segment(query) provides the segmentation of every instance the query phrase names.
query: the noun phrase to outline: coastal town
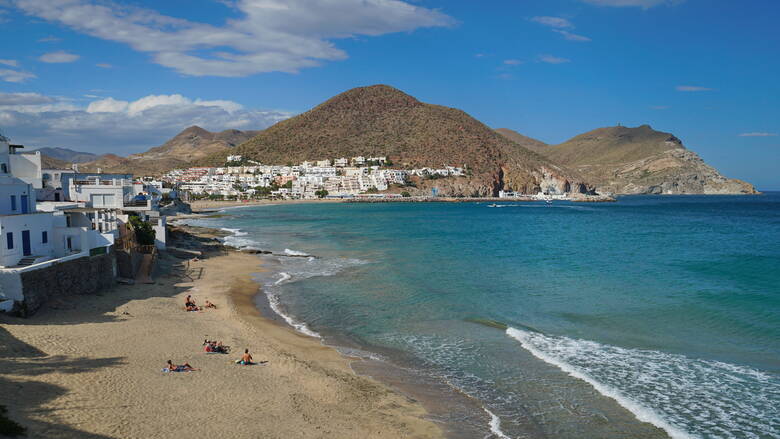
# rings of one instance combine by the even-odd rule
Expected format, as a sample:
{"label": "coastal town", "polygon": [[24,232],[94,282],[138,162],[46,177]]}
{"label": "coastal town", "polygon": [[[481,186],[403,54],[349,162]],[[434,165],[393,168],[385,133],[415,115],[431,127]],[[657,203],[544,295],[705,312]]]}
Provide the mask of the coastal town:
{"label": "coastal town", "polygon": [[[396,198],[410,195],[402,189],[414,185],[410,178],[434,179],[466,176],[468,171],[466,167],[444,166],[440,168],[399,169],[386,157],[365,157],[339,158],[314,161],[305,161],[296,165],[268,165],[244,158],[240,155],[228,155],[224,167],[196,167],[172,170],[161,177],[161,181],[195,199],[207,197],[214,199],[241,199],[266,197],[284,199],[348,198],[355,197]],[[395,192],[381,193],[391,188],[399,189]]]}

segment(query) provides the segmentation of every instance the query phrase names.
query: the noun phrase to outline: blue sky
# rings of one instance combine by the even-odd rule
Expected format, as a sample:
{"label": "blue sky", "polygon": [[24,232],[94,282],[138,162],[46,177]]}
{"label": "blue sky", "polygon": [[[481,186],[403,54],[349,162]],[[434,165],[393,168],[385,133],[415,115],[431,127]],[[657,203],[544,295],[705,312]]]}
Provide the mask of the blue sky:
{"label": "blue sky", "polygon": [[748,180],[764,190],[780,190],[780,3],[775,1],[687,0],[407,0],[186,0],[146,1],[67,0],[0,0],[0,129],[15,141],[32,147],[61,146],[85,151],[127,154],[154,147],[192,123],[211,129],[258,129],[308,109],[334,95],[357,86],[386,83],[427,102],[460,108],[492,127],[507,127],[552,144],[601,126],[649,124],[659,130],[671,132],[727,176]]}

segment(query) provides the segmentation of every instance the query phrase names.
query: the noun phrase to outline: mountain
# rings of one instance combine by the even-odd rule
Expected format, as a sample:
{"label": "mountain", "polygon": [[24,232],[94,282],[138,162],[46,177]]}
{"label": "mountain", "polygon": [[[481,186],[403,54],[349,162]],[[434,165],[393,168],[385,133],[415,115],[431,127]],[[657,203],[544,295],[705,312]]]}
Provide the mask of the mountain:
{"label": "mountain", "polygon": [[152,148],[145,152],[124,157],[111,154],[104,155],[95,160],[79,165],[79,170],[86,172],[94,172],[99,168],[104,172],[133,173],[137,175],[156,175],[166,172],[171,169],[191,166],[192,163],[211,154],[220,154],[224,155],[233,147],[257,135],[259,131],[226,130],[219,132],[210,132],[198,126],[191,126],[160,146]]}
{"label": "mountain", "polygon": [[715,169],[707,164],[695,153],[685,148],[680,140],[672,134],[654,130],[648,124],[633,128],[620,126],[601,128],[579,135],[561,144],[538,149],[540,153],[555,163],[575,170],[596,186],[597,191],[625,194],[752,194],[758,193],[753,186],[740,180],[726,178]]}
{"label": "mountain", "polygon": [[71,164],[70,162],[54,158],[44,154],[41,154],[41,164],[43,169],[71,169]]}
{"label": "mountain", "polygon": [[510,129],[504,128],[501,128],[494,130],[501,135],[525,148],[538,153],[542,153],[548,146],[547,144],[536,139],[528,137]]}
{"label": "mountain", "polygon": [[55,147],[45,147],[43,148],[38,148],[37,151],[40,151],[42,155],[67,163],[82,163],[96,160],[99,156],[96,154],[71,150],[71,149]]}
{"label": "mountain", "polygon": [[[423,167],[466,166],[471,173],[470,177],[424,180],[409,192],[428,193],[431,186],[436,186],[442,194],[455,196],[494,195],[500,190],[513,190],[525,193],[536,193],[542,186],[583,193],[591,190],[580,176],[505,138],[461,110],[424,103],[390,86],[375,85],[353,89],[336,96],[304,113],[276,124],[236,148],[231,152],[265,163],[297,163],[308,160],[361,156],[389,156],[397,166],[406,168]],[[199,162],[206,165],[222,165],[225,160],[224,154],[216,153]]]}

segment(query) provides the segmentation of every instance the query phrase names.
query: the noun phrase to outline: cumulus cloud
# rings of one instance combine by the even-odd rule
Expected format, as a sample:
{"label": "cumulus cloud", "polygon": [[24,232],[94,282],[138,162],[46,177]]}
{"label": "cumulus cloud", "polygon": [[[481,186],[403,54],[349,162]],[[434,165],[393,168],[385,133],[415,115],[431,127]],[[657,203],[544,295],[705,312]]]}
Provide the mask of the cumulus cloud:
{"label": "cumulus cloud", "polygon": [[559,64],[566,63],[570,62],[570,60],[566,58],[558,57],[551,55],[543,55],[539,56],[539,61],[546,63],[553,64]]}
{"label": "cumulus cloud", "polygon": [[538,16],[531,18],[531,22],[532,21],[539,23],[546,26],[557,28],[569,28],[573,27],[572,23],[568,20],[564,18],[559,17],[543,16]]}
{"label": "cumulus cloud", "polygon": [[682,0],[581,0],[587,3],[599,6],[618,7],[639,7],[647,9],[662,4],[670,4],[678,2]]}
{"label": "cumulus cloud", "polygon": [[777,133],[759,132],[750,132],[748,133],[743,133],[738,136],[743,137],[774,137],[779,135]]}
{"label": "cumulus cloud", "polygon": [[568,31],[559,29],[553,29],[553,31],[558,33],[562,35],[566,40],[578,42],[590,42],[591,40],[590,38],[582,35],[572,33]]}
{"label": "cumulus cloud", "polygon": [[103,39],[127,44],[135,50],[151,54],[153,61],[187,75],[237,77],[272,71],[293,72],[328,61],[345,59],[347,54],[333,45],[331,40],[359,35],[374,36],[420,28],[452,25],[455,20],[438,11],[417,6],[401,0],[238,0],[228,2],[242,17],[228,20],[220,26],[163,15],[155,10],[95,0],[12,0],[14,4],[28,15],[65,25],[76,31]]}
{"label": "cumulus cloud", "polygon": [[684,85],[676,86],[676,90],[682,92],[695,92],[710,91],[713,89],[699,86]]}
{"label": "cumulus cloud", "polygon": [[81,57],[79,55],[73,54],[62,50],[54,52],[47,53],[37,58],[41,61],[45,63],[70,63],[76,61]]}
{"label": "cumulus cloud", "polygon": [[209,130],[240,129],[262,129],[291,116],[288,112],[269,110],[248,109],[233,101],[192,99],[181,95],[149,95],[133,101],[127,101],[109,98],[92,101],[86,107],[74,105],[70,100],[34,93],[0,93],[0,128],[15,141],[33,147],[58,146],[98,153],[116,153],[123,155],[144,151],[150,147],[159,145],[188,126],[197,125]]}
{"label": "cumulus cloud", "polygon": [[0,64],[12,67],[18,67],[18,62],[17,60],[5,59],[0,59]]}

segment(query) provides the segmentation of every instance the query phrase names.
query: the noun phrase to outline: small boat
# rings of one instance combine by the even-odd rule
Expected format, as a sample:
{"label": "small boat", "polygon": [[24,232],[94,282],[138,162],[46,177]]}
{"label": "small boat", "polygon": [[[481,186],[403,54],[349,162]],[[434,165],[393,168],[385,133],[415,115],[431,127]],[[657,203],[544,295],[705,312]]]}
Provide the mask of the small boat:
{"label": "small boat", "polygon": [[497,204],[493,203],[491,205],[490,203],[487,207],[495,208],[496,207],[500,207]]}

